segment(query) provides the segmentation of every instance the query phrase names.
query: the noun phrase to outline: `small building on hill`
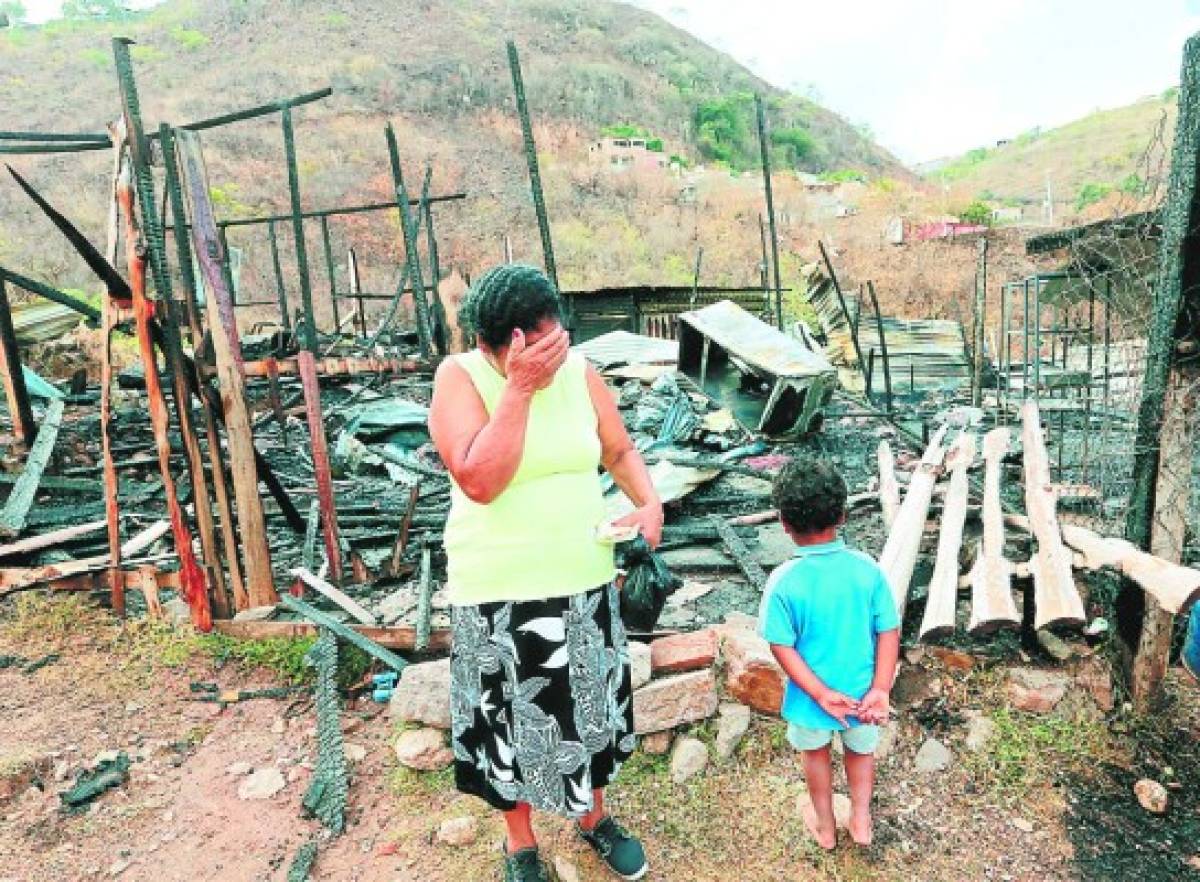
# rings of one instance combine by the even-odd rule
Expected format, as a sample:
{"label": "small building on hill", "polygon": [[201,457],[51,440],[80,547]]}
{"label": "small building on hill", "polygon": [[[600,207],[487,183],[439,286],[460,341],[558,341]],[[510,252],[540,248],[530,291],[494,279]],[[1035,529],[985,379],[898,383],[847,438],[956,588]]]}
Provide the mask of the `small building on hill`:
{"label": "small building on hill", "polygon": [[[666,169],[668,165],[668,157],[661,149],[652,150],[649,145],[651,140],[644,137],[604,137],[589,146],[589,161],[595,164],[607,165],[620,169],[630,168],[642,170]],[[661,141],[656,141],[655,145],[661,147]]]}

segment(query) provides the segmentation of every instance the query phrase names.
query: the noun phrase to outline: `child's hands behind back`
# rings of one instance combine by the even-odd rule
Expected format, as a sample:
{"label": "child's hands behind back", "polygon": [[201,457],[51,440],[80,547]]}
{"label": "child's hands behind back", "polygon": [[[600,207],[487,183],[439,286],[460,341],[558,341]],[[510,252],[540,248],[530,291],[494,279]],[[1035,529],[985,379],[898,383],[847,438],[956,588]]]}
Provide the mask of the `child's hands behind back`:
{"label": "child's hands behind back", "polygon": [[864,723],[880,725],[887,723],[890,715],[890,700],[888,692],[882,689],[872,687],[858,704],[857,716]]}
{"label": "child's hands behind back", "polygon": [[847,716],[857,715],[861,716],[859,702],[849,696],[831,689],[828,689],[817,698],[818,703],[823,710],[844,726],[848,726]]}

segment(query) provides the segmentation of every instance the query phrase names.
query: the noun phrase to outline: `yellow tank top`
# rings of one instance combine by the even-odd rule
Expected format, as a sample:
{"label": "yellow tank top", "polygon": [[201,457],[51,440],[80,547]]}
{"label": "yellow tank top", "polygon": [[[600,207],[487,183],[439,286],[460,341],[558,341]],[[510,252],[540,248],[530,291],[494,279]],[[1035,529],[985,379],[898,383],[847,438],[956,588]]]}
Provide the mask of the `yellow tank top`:
{"label": "yellow tank top", "polygon": [[[611,581],[616,574],[612,546],[597,541],[595,532],[606,516],[599,474],[601,451],[597,418],[587,384],[585,358],[572,352],[550,386],[532,396],[521,463],[509,486],[489,504],[475,503],[452,480],[451,507],[444,538],[448,562],[448,589],[451,602],[457,605],[544,599],[581,593]],[[506,381],[476,349],[456,358],[467,372],[490,415],[499,402]]]}

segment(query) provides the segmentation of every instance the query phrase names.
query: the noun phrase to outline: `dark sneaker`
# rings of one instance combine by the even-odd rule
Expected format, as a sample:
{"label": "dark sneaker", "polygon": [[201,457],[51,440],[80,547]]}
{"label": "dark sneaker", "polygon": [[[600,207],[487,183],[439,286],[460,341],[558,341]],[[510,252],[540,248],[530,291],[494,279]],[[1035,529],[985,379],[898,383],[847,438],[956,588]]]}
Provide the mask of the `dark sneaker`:
{"label": "dark sneaker", "polygon": [[577,825],[578,833],[596,852],[601,859],[616,875],[626,880],[639,880],[647,873],[648,866],[642,844],[610,817],[604,817],[590,832]]}
{"label": "dark sneaker", "polygon": [[505,856],[503,882],[550,882],[550,878],[546,869],[540,858],[538,847],[529,847]]}

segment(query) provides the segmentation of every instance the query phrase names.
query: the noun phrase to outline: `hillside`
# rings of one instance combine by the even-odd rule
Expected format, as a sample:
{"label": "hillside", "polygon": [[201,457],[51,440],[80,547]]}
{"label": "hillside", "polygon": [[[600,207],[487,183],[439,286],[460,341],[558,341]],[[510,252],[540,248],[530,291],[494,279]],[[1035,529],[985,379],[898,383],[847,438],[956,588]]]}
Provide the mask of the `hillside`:
{"label": "hillside", "polygon": [[[553,0],[266,2],[262,0],[169,1],[151,12],[114,21],[64,22],[0,32],[0,96],[4,128],[98,132],[120,107],[108,38],[131,35],[145,118],[179,123],[332,85],[334,97],[296,112],[302,192],[306,208],[387,198],[390,188],[382,128],[389,118],[396,123],[409,185],[416,187],[426,162],[433,164],[433,191],[467,190],[469,201],[438,210],[444,261],[474,271],[500,254],[503,235],[511,234],[517,258],[537,259],[538,252],[503,43],[513,37],[521,51],[564,285],[689,280],[696,246],[705,245],[706,281],[746,283],[757,279],[759,189],[753,180],[714,170],[721,159],[735,172],[758,166],[751,92],[768,96],[776,167],[821,172],[854,168],[874,178],[912,178],[902,165],[838,116],[802,98],[774,90],[731,59],[647,12],[612,2]],[[287,200],[278,121],[261,119],[204,134],[218,209],[226,219],[281,209]],[[6,180],[0,183],[0,261],[63,285],[89,284],[91,280]],[[91,153],[15,158],[13,163],[99,241],[104,228],[107,155]],[[664,151],[708,168],[693,205],[679,205],[679,180],[667,174],[608,174],[587,165],[587,144],[613,125],[633,126],[664,140]],[[388,289],[394,271],[394,218],[360,215],[333,223],[336,252],[352,242],[367,259],[368,288]],[[237,230],[230,238],[246,251],[248,279],[266,281],[265,237]],[[778,198],[788,203],[787,181]]]}
{"label": "hillside", "polygon": [[1101,110],[1060,127],[1023,133],[1002,146],[979,148],[960,157],[928,164],[922,171],[927,180],[948,185],[963,196],[1027,206],[1026,217],[1039,217],[1049,178],[1057,219],[1095,213],[1094,205],[1123,196],[1137,198],[1147,189],[1147,180],[1156,183],[1173,131],[1176,107],[1175,89],[1121,108]]}

